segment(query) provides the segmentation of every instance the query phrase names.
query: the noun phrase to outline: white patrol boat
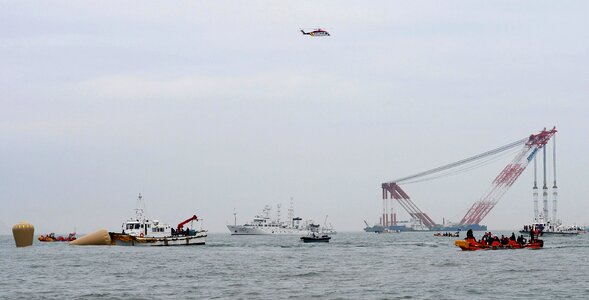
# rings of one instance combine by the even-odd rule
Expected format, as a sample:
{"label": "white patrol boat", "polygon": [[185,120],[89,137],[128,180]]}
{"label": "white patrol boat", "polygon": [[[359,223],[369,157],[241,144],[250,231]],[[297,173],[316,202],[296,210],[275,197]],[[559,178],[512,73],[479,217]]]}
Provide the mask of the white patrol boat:
{"label": "white patrol boat", "polygon": [[560,220],[558,220],[555,222],[548,221],[544,221],[544,220],[541,214],[536,221],[529,225],[524,225],[522,230],[518,231],[523,234],[528,234],[532,231],[539,231],[540,236],[551,236],[555,235],[560,236],[568,236],[581,234],[586,232],[582,227],[576,226],[564,226]]}
{"label": "white patrol boat", "polygon": [[[247,223],[242,225],[237,225],[236,214],[234,211],[234,225],[227,225],[228,230],[230,231],[231,235],[294,235],[305,236],[311,233],[312,220],[303,221],[302,218],[294,216],[294,212],[291,199],[291,206],[288,211],[288,216],[286,221],[280,221],[280,203],[277,207],[277,215],[276,219],[271,219],[270,214],[271,208],[267,205],[265,206],[261,215],[256,215],[251,223]],[[319,232],[327,234],[335,234],[336,232],[332,226],[328,226],[326,220],[325,225],[320,228]]]}
{"label": "white patrol boat", "polygon": [[[122,233],[109,233],[114,244],[126,246],[163,246],[186,245],[204,245],[207,235],[205,230],[195,228],[193,222],[199,222],[198,216],[194,215],[188,219],[180,223],[174,228],[168,224],[155,220],[148,219],[144,214],[144,202],[141,194],[139,194],[137,201],[136,215],[122,224]],[[190,222],[191,229],[183,227]]]}

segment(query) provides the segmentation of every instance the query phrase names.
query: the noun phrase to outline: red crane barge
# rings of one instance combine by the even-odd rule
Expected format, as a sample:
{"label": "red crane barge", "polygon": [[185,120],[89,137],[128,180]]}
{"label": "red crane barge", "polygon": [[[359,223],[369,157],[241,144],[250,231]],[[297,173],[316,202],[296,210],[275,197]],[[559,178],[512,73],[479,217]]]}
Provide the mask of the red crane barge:
{"label": "red crane barge", "polygon": [[[555,127],[549,130],[545,128],[537,134],[533,134],[528,137],[495,149],[446,165],[388,182],[382,183],[383,212],[380,224],[381,229],[389,228],[398,229],[396,216],[392,208],[392,203],[396,202],[406,211],[412,219],[417,221],[428,230],[486,230],[486,226],[481,226],[480,223],[487,215],[519,177],[528,165],[535,157],[539,150],[544,149],[546,152],[545,146],[557,131]],[[521,148],[510,163],[499,173],[485,193],[473,204],[459,223],[451,228],[445,228],[441,225],[435,223],[432,218],[418,208],[408,195],[399,185],[403,184],[426,181],[454,174],[462,171],[466,171],[490,161],[490,157],[518,147],[519,145]],[[374,226],[365,228],[366,231],[377,231]]]}

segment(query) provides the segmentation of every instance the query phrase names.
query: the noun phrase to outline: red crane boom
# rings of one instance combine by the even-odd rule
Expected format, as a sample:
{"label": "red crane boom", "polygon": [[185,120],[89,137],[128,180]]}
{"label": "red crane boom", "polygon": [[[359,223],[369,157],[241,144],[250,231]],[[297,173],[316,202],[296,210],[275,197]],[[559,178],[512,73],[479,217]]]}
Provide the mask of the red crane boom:
{"label": "red crane boom", "polygon": [[198,220],[198,217],[195,215],[193,215],[193,216],[186,220],[178,224],[177,229],[178,232],[182,230],[184,225],[188,223],[189,222],[196,220]]}

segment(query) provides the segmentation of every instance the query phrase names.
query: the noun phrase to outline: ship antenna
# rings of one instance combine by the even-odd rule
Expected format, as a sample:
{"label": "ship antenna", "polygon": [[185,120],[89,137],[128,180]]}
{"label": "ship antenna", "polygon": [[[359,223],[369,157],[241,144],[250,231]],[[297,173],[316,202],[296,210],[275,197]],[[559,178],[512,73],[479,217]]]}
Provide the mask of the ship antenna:
{"label": "ship antenna", "polygon": [[552,219],[553,217],[553,223],[558,224],[557,215],[557,203],[558,193],[556,175],[556,134],[553,138],[553,173],[554,171],[553,177],[554,183],[552,188],[553,192],[553,214]]}
{"label": "ship antenna", "polygon": [[291,226],[294,226],[294,220],[293,222],[294,216],[293,199],[291,196],[290,201],[290,206],[288,210],[288,220],[291,224]]}
{"label": "ship antenna", "polygon": [[277,218],[276,222],[279,223],[280,223],[281,211],[281,204],[277,204]]}
{"label": "ship antenna", "polygon": [[233,211],[234,210],[233,212],[234,216],[234,226],[236,226],[236,211],[234,207]]}
{"label": "ship antenna", "polygon": [[142,221],[145,206],[145,202],[144,201],[141,193],[139,193],[137,200],[137,208],[135,209],[136,211],[136,216],[138,217],[138,221],[140,218]]}

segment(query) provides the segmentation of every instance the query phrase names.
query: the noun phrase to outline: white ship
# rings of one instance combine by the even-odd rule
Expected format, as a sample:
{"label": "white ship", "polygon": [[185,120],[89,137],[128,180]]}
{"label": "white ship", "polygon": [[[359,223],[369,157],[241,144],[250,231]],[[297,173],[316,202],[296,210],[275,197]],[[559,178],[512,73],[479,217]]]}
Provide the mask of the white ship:
{"label": "white ship", "polygon": [[582,227],[578,226],[564,226],[560,220],[558,220],[555,222],[545,221],[541,213],[538,219],[530,225],[524,225],[522,230],[518,231],[523,234],[528,234],[532,231],[539,231],[541,236],[564,235],[576,235],[587,232]]}
{"label": "white ship", "polygon": [[[109,233],[113,241],[116,245],[131,246],[163,246],[186,245],[204,245],[207,235],[205,230],[197,229],[193,225],[200,220],[194,215],[188,219],[180,223],[174,229],[171,225],[155,220],[151,220],[144,215],[144,202],[140,193],[137,200],[138,206],[135,210],[137,214],[122,224],[122,233]],[[191,228],[183,227],[191,222]]]}
{"label": "white ship", "polygon": [[[231,233],[231,235],[294,235],[305,236],[311,233],[311,229],[312,225],[319,226],[311,220],[303,221],[302,218],[294,216],[294,212],[291,199],[291,206],[288,211],[288,216],[286,221],[280,221],[280,205],[277,206],[277,215],[276,219],[271,219],[270,214],[271,208],[267,204],[264,208],[262,214],[254,217],[252,222],[241,225],[237,225],[236,216],[234,212],[234,225],[227,225],[227,227]],[[324,226],[320,226],[320,232],[327,234],[335,234],[336,232],[331,225],[327,226],[327,218]]]}

